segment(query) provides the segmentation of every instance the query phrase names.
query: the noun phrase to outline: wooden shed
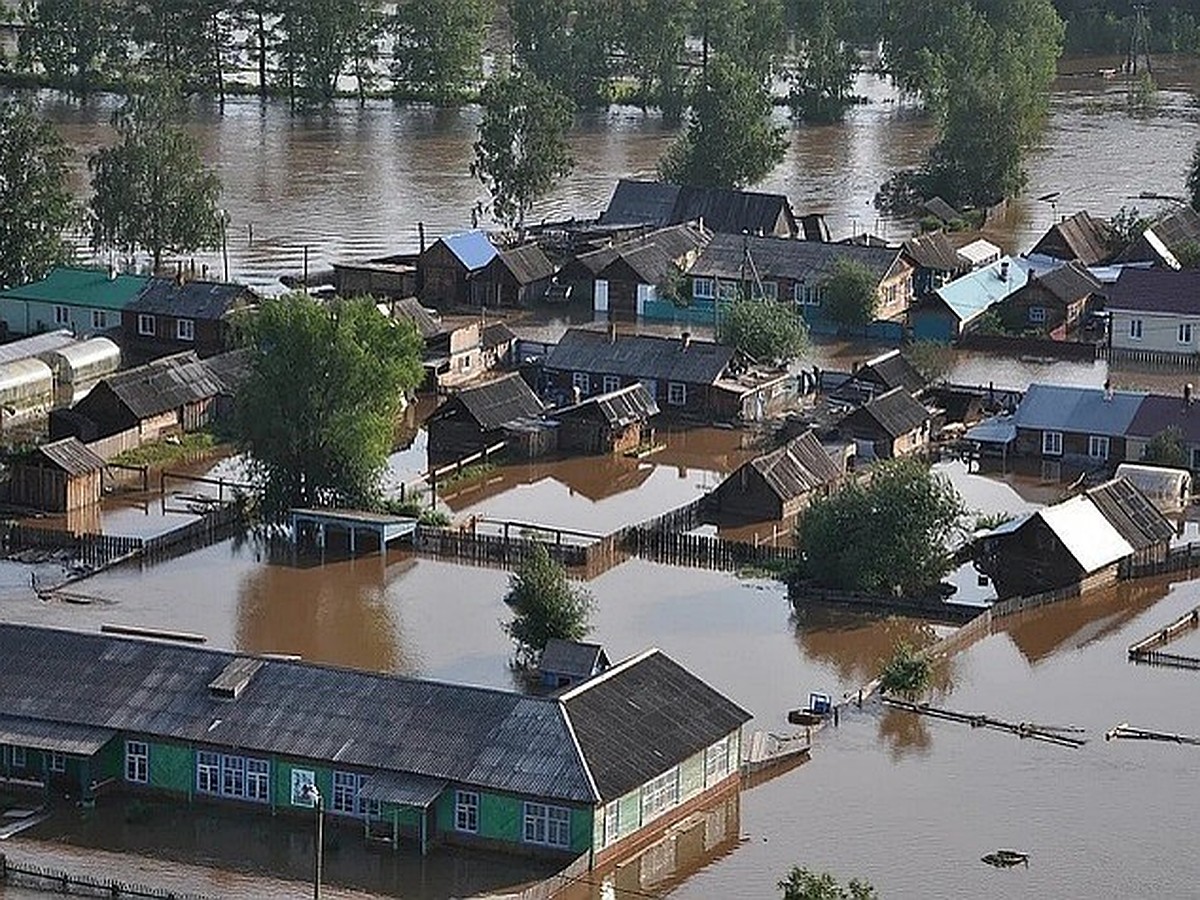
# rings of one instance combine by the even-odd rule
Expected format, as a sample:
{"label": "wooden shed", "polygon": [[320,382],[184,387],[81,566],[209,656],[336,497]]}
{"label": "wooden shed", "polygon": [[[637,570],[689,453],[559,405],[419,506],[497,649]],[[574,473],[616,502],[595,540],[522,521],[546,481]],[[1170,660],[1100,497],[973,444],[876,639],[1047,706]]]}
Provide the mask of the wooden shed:
{"label": "wooden shed", "polygon": [[858,442],[863,455],[869,456],[871,450],[876,458],[889,459],[920,450],[928,444],[931,438],[932,424],[931,412],[902,387],[897,387],[876,397],[846,417],[839,426],[844,435]]}
{"label": "wooden shed", "polygon": [[726,478],[710,495],[710,511],[718,516],[751,521],[781,521],[792,517],[817,497],[826,496],[844,475],[843,470],[810,429],[779,448],[745,463]]}
{"label": "wooden shed", "polygon": [[427,421],[429,457],[438,461],[458,459],[484,449],[506,438],[505,425],[516,420],[540,416],[543,410],[542,402],[517,373],[462,390],[450,397],[435,410]]}
{"label": "wooden shed", "polygon": [[558,445],[560,450],[587,454],[618,453],[630,451],[652,441],[654,431],[649,425],[650,420],[659,414],[659,407],[642,383],[635,383],[611,392],[594,396],[574,405],[556,411],[553,415],[559,423]]}
{"label": "wooden shed", "polygon": [[97,504],[101,498],[104,461],[73,436],[39,446],[11,464],[9,498],[11,503],[48,512],[65,512]]}

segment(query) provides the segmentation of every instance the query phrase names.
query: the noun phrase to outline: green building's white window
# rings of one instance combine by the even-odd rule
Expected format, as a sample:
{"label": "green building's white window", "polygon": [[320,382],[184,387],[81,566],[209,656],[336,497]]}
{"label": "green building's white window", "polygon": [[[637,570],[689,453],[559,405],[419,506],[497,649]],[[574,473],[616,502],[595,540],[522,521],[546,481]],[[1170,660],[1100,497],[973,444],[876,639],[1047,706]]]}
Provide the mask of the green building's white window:
{"label": "green building's white window", "polygon": [[65,325],[70,324],[70,311],[67,306],[57,305],[54,308],[55,325]]}
{"label": "green building's white window", "polygon": [[646,784],[642,791],[642,820],[644,824],[678,804],[678,767],[674,767],[670,771]]}
{"label": "green building's white window", "polygon": [[244,795],[245,789],[245,759],[241,757],[223,755],[221,760],[222,776],[222,793],[227,796],[240,797]]}
{"label": "green building's white window", "polygon": [[14,746],[12,749],[11,764],[13,768],[24,769],[27,765],[27,755],[25,747]]}
{"label": "green building's white window", "polygon": [[269,777],[270,765],[268,760],[221,754],[209,751],[199,751],[196,760],[196,792],[266,803],[269,799]]}
{"label": "green building's white window", "polygon": [[479,796],[477,792],[467,791],[456,791],[455,808],[455,829],[462,832],[477,833],[479,822]]}
{"label": "green building's white window", "polygon": [[91,318],[92,320],[92,327],[98,329],[102,329],[107,327],[107,318],[105,310],[92,310]]}
{"label": "green building's white window", "polygon": [[246,786],[246,799],[266,803],[269,799],[269,761],[264,759],[247,759]]}
{"label": "green building's white window", "polygon": [[603,378],[603,389],[604,393],[611,393],[620,389],[620,377],[615,375],[605,375]]}
{"label": "green building's white window", "polygon": [[196,781],[197,791],[201,793],[220,794],[220,758],[218,753],[200,751],[197,756]]}
{"label": "green building's white window", "polygon": [[54,773],[64,773],[66,770],[66,760],[65,755],[56,751],[52,751],[50,755],[49,770]]}
{"label": "green building's white window", "polygon": [[379,815],[379,801],[372,801],[361,798],[360,793],[369,776],[364,774],[334,771],[333,776],[333,790],[331,808],[333,812],[345,815],[362,816]]}
{"label": "green building's white window", "polygon": [[194,341],[194,321],[190,319],[176,319],[176,339],[183,341]]}
{"label": "green building's white window", "polygon": [[714,298],[716,291],[715,281],[711,278],[706,278],[698,277],[693,279],[693,298],[710,300]]}
{"label": "green building's white window", "polygon": [[613,801],[606,805],[605,809],[604,826],[604,838],[605,846],[608,846],[616,842],[620,835],[620,801]]}
{"label": "green building's white window", "polygon": [[706,749],[705,754],[705,786],[711,785],[725,777],[729,771],[728,759],[729,739],[727,736]]}
{"label": "green building's white window", "polygon": [[139,314],[137,318],[137,324],[138,334],[144,336],[154,336],[156,332],[155,325],[155,318],[153,315]]}
{"label": "green building's white window", "polygon": [[125,745],[125,778],[127,782],[148,783],[148,746],[145,742],[129,740]]}
{"label": "green building's white window", "polygon": [[314,794],[309,790],[315,785],[315,773],[311,770],[291,769],[291,805],[312,808],[315,804]]}
{"label": "green building's white window", "polygon": [[557,847],[570,847],[570,809],[538,803],[524,802],[524,842]]}

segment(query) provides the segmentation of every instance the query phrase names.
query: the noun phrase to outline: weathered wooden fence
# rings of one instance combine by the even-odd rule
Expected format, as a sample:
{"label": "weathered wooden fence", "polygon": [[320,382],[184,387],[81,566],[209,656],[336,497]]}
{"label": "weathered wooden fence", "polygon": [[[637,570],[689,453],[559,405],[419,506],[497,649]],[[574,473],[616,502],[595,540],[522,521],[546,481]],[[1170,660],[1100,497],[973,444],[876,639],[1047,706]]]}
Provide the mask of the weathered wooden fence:
{"label": "weathered wooden fence", "polygon": [[505,537],[501,535],[478,534],[454,529],[419,525],[414,535],[414,546],[417,551],[475,565],[514,567],[528,559],[536,547],[544,547],[552,558],[568,568],[584,568],[588,562],[588,547],[576,544],[547,542],[525,537]]}
{"label": "weathered wooden fence", "polygon": [[791,598],[793,604],[798,610],[806,603],[813,603],[845,606],[858,610],[908,616],[948,623],[968,623],[979,615],[981,608],[960,603],[948,603],[936,598],[920,599],[897,596],[875,595],[857,592],[825,589],[806,585],[795,588]]}
{"label": "weathered wooden fence", "polygon": [[722,570],[734,570],[750,566],[776,564],[798,559],[799,551],[792,547],[777,547],[766,544],[755,544],[709,536],[635,527],[624,531],[623,546],[632,554],[651,561],[675,565]]}
{"label": "weathered wooden fence", "polygon": [[203,513],[200,518],[170,531],[150,538],[142,539],[141,558],[146,561],[153,562],[209,545],[228,535],[230,530],[244,522],[245,508],[239,503],[230,503]]}
{"label": "weathered wooden fence", "polygon": [[26,550],[63,551],[75,559],[91,567],[107,565],[114,560],[140,551],[142,547],[142,538],[85,533],[78,535],[63,531],[44,529],[13,523],[2,523],[0,527],[0,545],[6,553],[11,554]]}
{"label": "weathered wooden fence", "polygon": [[203,895],[150,887],[124,882],[113,879],[77,874],[9,860],[4,853],[0,853],[0,885],[21,886],[43,891],[80,896],[115,898],[151,898],[155,900],[211,900]]}
{"label": "weathered wooden fence", "polygon": [[1200,357],[1194,354],[1163,351],[1123,348],[1112,348],[1102,347],[1099,352],[1100,358],[1105,359],[1111,364],[1130,364],[1145,368],[1178,371],[1195,371],[1200,369]]}
{"label": "weathered wooden fence", "polygon": [[1135,563],[1131,560],[1124,561],[1119,569],[1119,576],[1123,579],[1147,577],[1180,572],[1192,573],[1200,568],[1200,543],[1192,542],[1191,543],[1170,549],[1163,560],[1140,563]]}

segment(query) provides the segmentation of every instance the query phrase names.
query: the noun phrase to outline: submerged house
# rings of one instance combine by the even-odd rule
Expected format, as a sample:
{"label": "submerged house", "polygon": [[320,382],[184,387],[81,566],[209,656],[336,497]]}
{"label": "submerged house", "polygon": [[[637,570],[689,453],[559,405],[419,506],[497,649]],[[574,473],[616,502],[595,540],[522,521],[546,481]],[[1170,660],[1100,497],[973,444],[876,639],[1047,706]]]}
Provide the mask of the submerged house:
{"label": "submerged house", "polygon": [[134,361],[143,361],[192,349],[202,358],[224,352],[232,348],[231,319],[235,312],[256,303],[255,295],[242,285],[200,281],[179,281],[168,278],[151,278],[142,292],[120,312],[122,345],[128,358]]}
{"label": "submerged house", "polygon": [[542,403],[517,372],[461,390],[448,397],[427,419],[429,453],[432,460],[454,460],[478,452],[505,440],[505,426],[517,420],[540,418],[544,408]]}
{"label": "submerged house", "polygon": [[1063,385],[1031,384],[1011,418],[1015,456],[1059,460],[1078,465],[1095,466],[1129,459],[1126,444],[1128,430],[1147,395],[1143,393]]}
{"label": "submerged house", "polygon": [[119,273],[112,269],[69,266],[57,266],[41,280],[0,291],[0,329],[3,335],[29,335],[49,330],[66,328],[79,338],[121,326],[122,311],[140,295],[150,281],[148,277]]}
{"label": "submerged house", "polygon": [[659,406],[641,383],[635,383],[608,393],[595,395],[570,406],[553,411],[550,415],[558,424],[558,448],[563,451],[593,454],[629,452],[652,442],[653,432],[650,421],[659,414]]}
{"label": "submerged house", "polygon": [[1125,479],[1115,479],[1057,504],[1017,518],[977,537],[975,567],[994,581],[1000,597],[1028,595],[1078,584],[1082,590],[1116,580],[1119,565],[1127,561],[1142,563],[1164,559],[1175,529],[1153,503]]}
{"label": "submerged house", "polygon": [[49,512],[66,512],[84,508],[99,502],[102,494],[102,480],[106,462],[72,436],[35,447],[10,463],[8,499],[11,504]]}
{"label": "submerged house", "polygon": [[581,683],[607,670],[611,664],[602,646],[598,644],[553,638],[547,641],[538,663],[538,671],[543,687],[558,689]]}
{"label": "submerged house", "polygon": [[914,397],[920,396],[926,387],[926,380],[898,349],[893,349],[855,366],[849,378],[834,389],[830,395],[832,399],[857,405],[896,388],[902,388]]}
{"label": "submerged house", "polygon": [[543,297],[557,269],[535,242],[519,246],[499,249],[489,263],[473,277],[471,292],[471,302],[482,306],[497,307],[523,307]]}
{"label": "submerged house", "polygon": [[889,459],[919,451],[928,445],[932,438],[932,413],[901,386],[875,397],[845,417],[838,426],[841,433],[846,437],[854,439],[859,448],[859,454],[865,458]]}
{"label": "submerged house", "polygon": [[0,656],[6,663],[0,686],[0,777],[87,799],[110,792],[149,793],[185,802],[235,803],[243,814],[311,814],[315,785],[330,818],[392,843],[414,841],[423,851],[442,843],[600,863],[675,822],[699,801],[738,788],[741,728],[751,715],[656,649],[631,657],[557,696],[545,697],[172,644],[0,623]]}
{"label": "submerged house", "polygon": [[1200,406],[1189,390],[1182,396],[1169,396],[1157,394],[1146,395],[1126,429],[1126,452],[1124,459],[1134,462],[1142,461],[1151,441],[1160,434],[1170,431],[1177,436],[1188,467],[1195,472],[1200,472]]}
{"label": "submerged house", "polygon": [[1031,268],[1024,260],[1004,257],[994,263],[973,271],[941,286],[927,296],[912,311],[910,318],[913,335],[915,339],[948,342],[956,340],[972,328],[973,324],[991,308],[1025,287]]}
{"label": "submerged house", "polygon": [[1129,263],[1145,263],[1175,269],[1181,268],[1181,261],[1192,245],[1200,245],[1200,213],[1187,204],[1180,204],[1156,220],[1120,254],[1119,261]]}
{"label": "submerged house", "polygon": [[696,186],[681,186],[668,183],[620,179],[606,209],[600,216],[600,224],[608,226],[644,227],[657,228],[689,222],[700,222],[711,232],[739,235],[748,234],[795,238],[798,233],[797,220],[789,202],[784,195],[749,191]]}
{"label": "submerged house", "polygon": [[1143,269],[1125,268],[1109,291],[1106,309],[1110,316],[1110,339],[1112,348],[1124,351],[1190,355],[1200,352],[1200,270],[1193,269],[1178,271],[1168,268]]}
{"label": "submerged house", "polygon": [[845,474],[842,469],[810,429],[777,449],[742,464],[709,495],[706,512],[719,517],[747,521],[781,521],[792,518],[816,498],[825,497],[839,484]]}
{"label": "submerged house", "polygon": [[483,305],[483,297],[475,298],[476,284],[482,292],[483,281],[473,281],[496,257],[498,250],[484,231],[476,230],[444,236],[435,241],[419,255],[417,263],[418,279],[422,301],[434,305]]}
{"label": "submerged house", "polygon": [[1064,218],[1049,229],[1030,251],[1030,255],[1049,256],[1066,262],[1077,261],[1086,267],[1103,264],[1112,258],[1113,230],[1107,221],[1092,216],[1084,210]]}
{"label": "submerged house", "polygon": [[1067,340],[1075,337],[1090,311],[1103,299],[1104,292],[1100,282],[1079,262],[1073,261],[1040,274],[1031,272],[1025,285],[997,303],[995,309],[1005,329],[1011,332],[1047,336],[1056,340]]}

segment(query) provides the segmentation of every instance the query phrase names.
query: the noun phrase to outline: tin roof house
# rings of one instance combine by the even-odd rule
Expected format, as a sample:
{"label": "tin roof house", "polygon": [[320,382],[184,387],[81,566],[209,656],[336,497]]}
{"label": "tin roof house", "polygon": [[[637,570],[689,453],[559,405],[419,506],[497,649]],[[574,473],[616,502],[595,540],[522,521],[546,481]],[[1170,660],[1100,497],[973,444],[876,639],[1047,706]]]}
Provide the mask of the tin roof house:
{"label": "tin roof house", "polygon": [[1031,384],[1010,420],[1015,429],[1013,451],[1019,457],[1057,460],[1084,467],[1096,467],[1128,459],[1126,441],[1129,428],[1146,397],[1145,393],[1063,385]]}
{"label": "tin roof house", "polygon": [[1141,269],[1128,267],[1123,269],[1114,285],[1109,289],[1106,309],[1110,316],[1111,348],[1134,358],[1153,354],[1178,355],[1193,355],[1200,351],[1200,270],[1192,269],[1179,271],[1168,268]]}
{"label": "tin roof house", "polygon": [[122,311],[140,295],[150,281],[147,277],[120,273],[111,269],[71,266],[57,266],[40,280],[0,291],[0,326],[6,335],[29,335],[49,330],[65,328],[78,337],[86,337],[121,325]]}
{"label": "tin roof house", "polygon": [[0,686],[0,774],[86,799],[107,792],[152,792],[179,802],[235,802],[244,815],[310,814],[315,785],[333,819],[395,844],[410,839],[425,852],[442,842],[571,860],[585,855],[592,866],[674,823],[700,798],[737,789],[742,726],[750,715],[657,649],[631,657],[556,696],[546,697],[212,650],[200,647],[0,623],[0,656],[6,663]]}
{"label": "tin roof house", "polygon": [[798,235],[797,221],[789,201],[784,195],[747,191],[695,186],[682,186],[659,182],[620,179],[606,209],[600,216],[600,224],[632,226],[640,225],[656,228],[688,222],[701,222],[712,232],[740,235],[744,233],[792,238]]}
{"label": "tin roof house", "polygon": [[418,256],[417,271],[421,300],[433,306],[473,304],[479,306],[483,305],[487,294],[480,281],[477,289],[471,279],[484,271],[499,252],[485,231],[475,230],[443,236],[435,241]]}
{"label": "tin roof house", "polygon": [[838,428],[843,435],[854,440],[858,446],[858,454],[865,459],[889,459],[915,452],[928,445],[932,438],[932,413],[902,387],[897,387],[875,397],[848,415],[839,423]]}
{"label": "tin roof house", "polygon": [[1053,225],[1031,250],[1030,255],[1049,256],[1066,262],[1077,261],[1086,266],[1100,265],[1109,261],[1113,255],[1112,247],[1113,233],[1110,224],[1105,220],[1091,216],[1086,210],[1082,210]]}
{"label": "tin roof house", "polygon": [[910,320],[914,337],[918,339],[945,342],[956,340],[993,306],[1025,287],[1031,268],[1024,260],[1010,257],[1003,257],[997,261],[960,277],[937,288],[911,311]]}

